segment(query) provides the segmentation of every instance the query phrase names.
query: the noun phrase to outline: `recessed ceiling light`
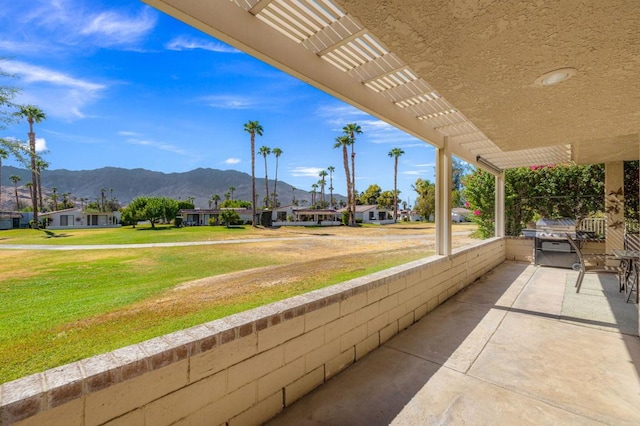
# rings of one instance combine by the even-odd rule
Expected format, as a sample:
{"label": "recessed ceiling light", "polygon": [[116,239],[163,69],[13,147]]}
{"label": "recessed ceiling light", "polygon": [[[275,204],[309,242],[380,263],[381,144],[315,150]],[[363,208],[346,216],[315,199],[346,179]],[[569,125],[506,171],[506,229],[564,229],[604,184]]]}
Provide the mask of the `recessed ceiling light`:
{"label": "recessed ceiling light", "polygon": [[551,71],[544,74],[539,77],[535,80],[535,84],[543,87],[552,86],[562,82],[572,77],[577,74],[577,69],[571,67],[567,67]]}

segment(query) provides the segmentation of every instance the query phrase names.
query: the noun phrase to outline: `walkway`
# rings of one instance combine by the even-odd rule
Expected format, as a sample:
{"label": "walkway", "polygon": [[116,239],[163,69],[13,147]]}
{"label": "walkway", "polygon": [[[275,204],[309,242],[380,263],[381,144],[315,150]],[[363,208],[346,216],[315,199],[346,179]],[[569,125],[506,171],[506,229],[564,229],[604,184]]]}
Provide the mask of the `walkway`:
{"label": "walkway", "polygon": [[586,275],[581,293],[576,294],[573,285],[578,273],[568,270],[506,262],[477,283],[460,293],[405,331],[284,411],[269,425],[370,425],[511,424],[526,425],[591,424],[640,425],[640,346],[637,305],[625,302],[613,276]]}
{"label": "walkway", "polygon": [[[374,236],[370,237],[364,236],[351,237],[324,235],[285,237],[255,238],[182,242],[152,243],[128,244],[70,245],[21,244],[0,244],[0,250],[92,250],[115,249],[131,249],[163,247],[199,246],[216,245],[286,241],[310,240],[322,238],[325,239],[332,239],[344,241],[360,241],[364,240],[371,241],[403,240],[424,239],[435,240],[435,234],[418,234],[402,236],[393,235],[385,236]],[[459,231],[451,233],[454,236],[467,236],[471,234],[471,231]]]}

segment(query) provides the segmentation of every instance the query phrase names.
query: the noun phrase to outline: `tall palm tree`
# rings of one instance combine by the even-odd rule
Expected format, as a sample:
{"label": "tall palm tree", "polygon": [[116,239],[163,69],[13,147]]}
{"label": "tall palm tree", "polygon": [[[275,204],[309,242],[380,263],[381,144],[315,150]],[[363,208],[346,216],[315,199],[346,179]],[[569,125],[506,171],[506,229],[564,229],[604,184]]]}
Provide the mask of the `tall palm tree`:
{"label": "tall palm tree", "polygon": [[330,207],[333,208],[335,204],[333,197],[333,174],[335,171],[335,167],[330,165],[327,169],[329,173],[329,178],[330,182],[329,186],[330,194]]}
{"label": "tall palm tree", "polygon": [[101,188],[101,211],[106,212],[106,190],[105,188]]}
{"label": "tall palm tree", "polygon": [[398,162],[398,158],[404,154],[404,151],[400,148],[393,148],[387,155],[394,158],[394,222],[397,222],[397,215],[398,199],[397,182]]}
{"label": "tall palm tree", "polygon": [[276,208],[278,207],[277,200],[277,190],[278,172],[278,168],[279,158],[283,152],[281,149],[276,147],[272,149],[272,153],[273,153],[276,159],[275,168],[275,177],[274,181],[273,200],[273,207]]}
{"label": "tall palm tree", "polygon": [[312,189],[311,191],[312,199],[311,201],[312,207],[316,208],[316,196],[318,185],[315,183],[311,185]]}
{"label": "tall palm tree", "polygon": [[236,187],[234,186],[230,186],[229,188],[230,200],[233,201],[233,195],[236,189]]}
{"label": "tall palm tree", "polygon": [[33,199],[34,195],[34,186],[32,182],[27,182],[25,185],[29,190],[30,197]]}
{"label": "tall palm tree", "polygon": [[346,176],[347,196],[348,204],[347,202],[348,221],[349,225],[355,224],[354,217],[354,212],[351,207],[352,191],[351,177],[350,175],[348,158],[347,147],[351,144],[351,140],[348,136],[344,135],[336,138],[335,141],[334,148],[342,147],[343,155],[343,162]]}
{"label": "tall palm tree", "polygon": [[9,153],[8,151],[2,148],[0,148],[0,211],[2,208],[2,177],[1,173],[2,169],[2,160],[4,160],[8,159]]}
{"label": "tall palm tree", "polygon": [[255,134],[262,136],[263,132],[263,128],[258,121],[249,121],[244,124],[244,130],[250,134],[251,147],[252,175],[252,226],[256,227],[256,200],[255,177]]}
{"label": "tall palm tree", "polygon": [[295,187],[291,187],[292,193],[292,205],[297,205],[296,198],[295,199],[295,194],[296,188]]}
{"label": "tall palm tree", "polygon": [[321,178],[319,182],[321,193],[320,191],[321,207],[324,208],[325,206],[325,196],[324,198],[326,182],[326,177],[328,174],[326,170],[321,170],[319,173],[319,177]]}
{"label": "tall palm tree", "polygon": [[218,208],[218,203],[220,200],[220,196],[218,194],[214,194],[211,199],[214,203],[214,209],[217,210]]}
{"label": "tall palm tree", "polygon": [[41,172],[47,168],[51,164],[40,158],[36,160],[37,178],[37,191],[39,195],[39,207],[42,212],[44,204],[43,201],[43,195],[41,181]]}
{"label": "tall palm tree", "polygon": [[343,132],[350,138],[351,142],[351,167],[352,179],[351,181],[352,185],[351,198],[352,196],[351,203],[352,209],[354,212],[353,221],[352,225],[355,225],[355,217],[356,195],[355,167],[355,153],[354,149],[356,137],[355,136],[362,133],[361,127],[356,123],[350,123],[343,127]]}
{"label": "tall palm tree", "polygon": [[18,194],[18,182],[22,180],[21,179],[20,177],[16,175],[12,175],[9,179],[13,183],[14,187],[15,196],[16,204],[16,210],[20,210],[20,206]]}
{"label": "tall palm tree", "polygon": [[266,191],[265,200],[265,208],[269,209],[269,195],[268,184],[267,163],[267,157],[270,153],[271,155],[271,150],[269,147],[265,146],[261,146],[259,149],[259,153],[263,156],[265,165],[265,187]]}
{"label": "tall palm tree", "polygon": [[57,199],[58,201],[57,190],[58,188],[54,186],[55,187],[52,187],[53,194],[52,194],[51,198],[53,202],[53,207],[54,211],[56,211],[58,210]]}
{"label": "tall palm tree", "polygon": [[[33,131],[33,127],[34,123],[39,123],[45,119],[46,119],[46,114],[36,106],[32,105],[27,105],[23,106],[20,106],[19,111],[15,114],[20,117],[26,118],[29,125],[29,131],[28,135],[29,139],[29,147],[31,162],[32,182],[37,182],[36,153],[35,139],[35,134]],[[32,203],[33,209],[33,217],[34,229],[38,229],[38,207],[37,184],[33,189]]]}

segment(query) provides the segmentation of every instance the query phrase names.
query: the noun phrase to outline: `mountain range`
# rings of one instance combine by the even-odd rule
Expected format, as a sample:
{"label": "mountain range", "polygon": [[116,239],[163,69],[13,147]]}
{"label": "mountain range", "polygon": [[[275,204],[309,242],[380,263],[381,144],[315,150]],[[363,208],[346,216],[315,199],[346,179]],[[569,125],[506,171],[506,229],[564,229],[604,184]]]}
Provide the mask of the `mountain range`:
{"label": "mountain range", "polygon": [[[101,198],[103,188],[108,199],[115,198],[121,205],[125,206],[138,196],[164,196],[181,200],[193,198],[195,206],[201,208],[209,207],[209,201],[214,194],[219,195],[222,202],[225,194],[234,186],[233,199],[251,201],[251,175],[238,171],[201,168],[181,173],[163,173],[139,168],[135,169],[128,169],[112,167],[105,167],[100,169],[74,171],[62,169],[54,170],[45,170],[41,172],[41,185],[45,196],[51,196],[55,187],[60,201],[63,193],[70,193],[72,200],[87,199],[91,202]],[[16,174],[20,179],[18,184],[20,203],[30,206],[29,191],[24,185],[32,180],[30,170],[2,165],[1,172],[2,197],[0,204],[0,210],[10,210],[15,208],[15,188],[9,177]],[[278,200],[281,205],[291,204],[293,199],[307,201],[306,206],[311,204],[311,193],[294,187],[288,183],[278,180],[277,184]],[[256,177],[256,190],[260,205],[264,197],[265,179]],[[269,183],[270,199],[274,181],[270,178]],[[333,194],[337,200],[347,200],[344,196]],[[326,190],[326,200],[330,196]]]}

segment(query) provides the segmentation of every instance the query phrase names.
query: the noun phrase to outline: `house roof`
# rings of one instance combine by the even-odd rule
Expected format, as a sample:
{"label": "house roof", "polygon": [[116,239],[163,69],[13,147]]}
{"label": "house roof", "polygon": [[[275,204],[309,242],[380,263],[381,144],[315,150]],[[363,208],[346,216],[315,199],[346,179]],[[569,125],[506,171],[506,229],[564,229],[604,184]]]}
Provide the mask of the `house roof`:
{"label": "house roof", "polygon": [[[636,63],[640,53],[637,25],[640,20],[640,3],[635,0],[586,1],[544,0],[537,2],[475,2],[383,0],[244,0],[205,2],[194,0],[144,0],[150,4],[341,99],[429,143],[488,170],[479,158],[499,168],[577,161],[584,164],[639,159],[640,155],[640,70]],[[559,75],[571,78],[554,86],[547,73],[563,68]]]}

